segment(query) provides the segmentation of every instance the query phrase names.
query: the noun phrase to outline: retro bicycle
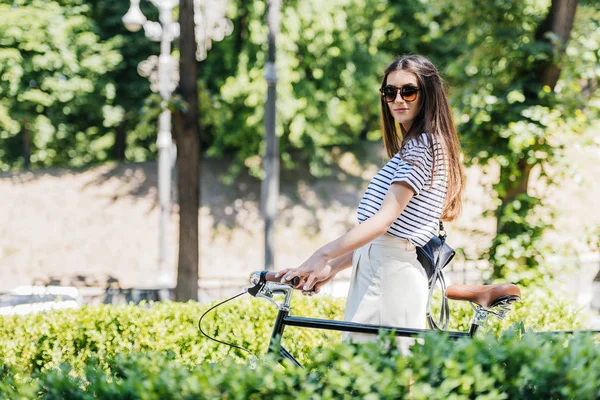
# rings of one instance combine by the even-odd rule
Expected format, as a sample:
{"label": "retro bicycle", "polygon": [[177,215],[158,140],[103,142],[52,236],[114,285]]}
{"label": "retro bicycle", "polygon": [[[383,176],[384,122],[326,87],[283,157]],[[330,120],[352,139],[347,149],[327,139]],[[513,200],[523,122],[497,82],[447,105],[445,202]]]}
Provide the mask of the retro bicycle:
{"label": "retro bicycle", "polygon": [[[440,332],[436,329],[418,329],[364,324],[352,322],[301,317],[290,315],[291,302],[293,293],[299,282],[298,276],[288,284],[279,283],[280,278],[275,278],[275,272],[265,271],[251,273],[250,280],[251,285],[245,291],[253,297],[267,299],[279,310],[277,315],[270,340],[268,353],[278,348],[280,358],[288,359],[297,366],[303,366],[281,345],[275,346],[282,336],[287,326],[378,335],[382,333],[393,332],[394,336],[405,337],[415,337]],[[510,310],[511,305],[520,299],[521,294],[519,286],[511,284],[472,285],[455,284],[447,287],[445,293],[446,299],[469,302],[473,310],[473,314],[468,332],[454,331],[444,331],[449,338],[473,337],[490,315],[494,316],[502,320]],[[279,303],[273,298],[278,294],[284,295],[283,300]]]}
{"label": "retro bicycle", "polygon": [[[430,334],[438,333],[440,329],[415,329],[398,327],[364,324],[352,322],[301,317],[290,315],[292,296],[300,278],[296,277],[289,283],[280,283],[280,278],[275,278],[275,272],[269,271],[257,271],[250,274],[250,286],[243,292],[212,307],[203,314],[198,323],[199,328],[202,334],[214,341],[234,347],[256,356],[245,348],[221,341],[208,335],[202,330],[201,323],[203,317],[215,308],[246,293],[254,297],[267,299],[279,310],[277,315],[270,340],[268,352],[279,351],[280,362],[283,358],[290,360],[293,364],[302,367],[299,361],[279,343],[286,327],[296,327],[377,335],[381,333],[393,332],[394,336],[405,337],[415,337]],[[454,284],[447,287],[445,293],[447,299],[459,301],[467,301],[473,309],[473,314],[468,332],[454,331],[444,331],[449,338],[455,339],[474,336],[480,326],[484,325],[488,317],[492,315],[502,320],[510,310],[511,305],[521,298],[520,288],[513,284],[473,285]],[[278,303],[275,299],[275,295],[283,295],[283,300]]]}

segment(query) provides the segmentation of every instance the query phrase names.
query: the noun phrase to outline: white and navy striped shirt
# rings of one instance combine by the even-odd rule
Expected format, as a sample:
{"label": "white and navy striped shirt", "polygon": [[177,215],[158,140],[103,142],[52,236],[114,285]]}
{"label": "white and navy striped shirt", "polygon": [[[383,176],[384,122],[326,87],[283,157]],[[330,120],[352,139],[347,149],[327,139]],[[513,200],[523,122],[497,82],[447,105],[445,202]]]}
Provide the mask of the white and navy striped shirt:
{"label": "white and navy striped shirt", "polygon": [[[434,146],[430,146],[430,140],[427,134],[421,134],[419,138],[410,139],[404,146],[402,152],[397,154],[377,173],[368,186],[358,208],[358,222],[362,223],[378,212],[385,196],[393,182],[405,182],[413,188],[415,193],[404,210],[392,224],[387,232],[390,235],[410,240],[415,246],[423,246],[436,234],[447,191],[447,182],[442,146],[434,140]],[[435,176],[432,184],[431,177],[434,171],[434,165],[433,160],[435,152]]]}

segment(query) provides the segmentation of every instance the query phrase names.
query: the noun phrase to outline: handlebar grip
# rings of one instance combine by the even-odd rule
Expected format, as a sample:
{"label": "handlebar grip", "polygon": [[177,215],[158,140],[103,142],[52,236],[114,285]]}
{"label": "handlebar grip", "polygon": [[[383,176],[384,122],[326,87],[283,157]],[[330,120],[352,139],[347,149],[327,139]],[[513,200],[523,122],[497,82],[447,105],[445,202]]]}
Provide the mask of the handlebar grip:
{"label": "handlebar grip", "polygon": [[[265,274],[265,280],[268,282],[280,282],[282,278],[275,278],[275,272],[270,271]],[[295,276],[289,283],[293,287],[297,286],[300,282],[300,277]]]}

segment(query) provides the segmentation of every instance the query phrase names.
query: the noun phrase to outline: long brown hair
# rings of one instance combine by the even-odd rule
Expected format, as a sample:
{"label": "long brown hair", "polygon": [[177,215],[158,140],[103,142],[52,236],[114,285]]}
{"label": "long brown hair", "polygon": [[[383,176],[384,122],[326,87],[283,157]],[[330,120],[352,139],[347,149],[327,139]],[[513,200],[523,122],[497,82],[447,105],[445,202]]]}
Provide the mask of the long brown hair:
{"label": "long brown hair", "polygon": [[[446,175],[448,182],[448,189],[442,212],[441,219],[447,221],[455,220],[460,214],[462,206],[462,194],[464,186],[464,174],[462,165],[460,161],[460,144],[442,79],[436,68],[427,58],[417,55],[410,55],[400,57],[393,61],[385,71],[382,83],[382,88],[387,85],[387,77],[392,72],[401,70],[414,74],[418,80],[420,101],[420,110],[407,132],[401,124],[395,121],[384,98],[381,98],[381,116],[384,144],[390,158],[399,152],[402,156],[402,149],[407,141],[424,133],[431,136],[429,142],[433,145],[435,141],[442,146],[444,163],[446,167]],[[432,180],[436,174],[432,173]]]}

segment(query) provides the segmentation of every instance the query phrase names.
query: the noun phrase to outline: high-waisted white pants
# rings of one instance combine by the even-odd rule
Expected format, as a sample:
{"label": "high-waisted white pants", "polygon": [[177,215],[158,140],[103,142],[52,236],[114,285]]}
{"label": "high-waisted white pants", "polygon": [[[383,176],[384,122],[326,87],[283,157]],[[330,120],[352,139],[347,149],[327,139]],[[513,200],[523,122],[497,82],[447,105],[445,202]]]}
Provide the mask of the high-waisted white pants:
{"label": "high-waisted white pants", "polygon": [[[349,292],[347,298],[344,320],[354,322],[384,326],[425,329],[426,310],[428,291],[428,284],[426,272],[418,261],[415,246],[407,240],[385,234],[353,252],[353,264]],[[357,333],[344,333],[343,340],[357,342],[376,340],[377,336]],[[410,345],[415,341],[409,338],[399,338],[399,347],[403,354],[408,354]]]}

